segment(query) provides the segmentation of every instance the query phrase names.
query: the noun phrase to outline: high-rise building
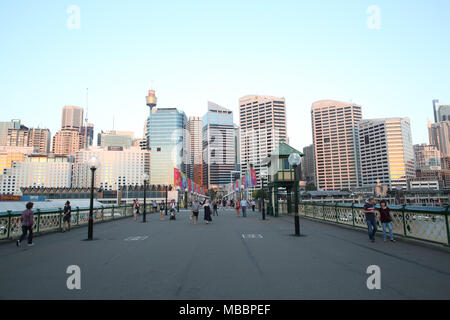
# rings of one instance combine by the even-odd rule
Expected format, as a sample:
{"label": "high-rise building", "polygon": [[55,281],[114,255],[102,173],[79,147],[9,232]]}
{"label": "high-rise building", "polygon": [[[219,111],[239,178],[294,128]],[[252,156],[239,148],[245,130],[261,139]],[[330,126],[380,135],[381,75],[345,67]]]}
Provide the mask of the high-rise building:
{"label": "high-rise building", "polygon": [[109,146],[127,148],[133,146],[134,132],[128,131],[119,131],[111,130],[109,131],[104,132],[102,131],[98,136],[99,146],[104,147],[111,147]]}
{"label": "high-rise building", "polygon": [[450,121],[450,105],[443,105],[438,102],[440,101],[436,99],[432,101],[433,105],[434,117],[434,121],[435,123],[445,121]]}
{"label": "high-rise building", "polygon": [[286,107],[284,98],[269,96],[262,96],[248,95],[239,99],[240,138],[241,173],[245,173],[252,165],[255,170],[258,180],[258,188],[262,187],[261,186],[260,176],[262,160],[266,158],[282,142],[287,142]]}
{"label": "high-rise building", "polygon": [[189,151],[190,157],[188,165],[188,174],[189,178],[193,180],[197,184],[203,186],[203,180],[202,157],[202,117],[194,117],[190,116],[187,124],[189,136]]}
{"label": "high-rise building", "polygon": [[39,153],[50,153],[50,147],[51,135],[49,129],[35,128],[30,129],[22,125],[21,125],[20,129],[14,128],[8,129],[8,133],[6,143],[7,146],[16,147],[35,147]]}
{"label": "high-rise building", "polygon": [[188,151],[188,144],[186,141],[186,134],[187,118],[184,112],[173,108],[155,108],[151,109],[150,115],[148,119],[147,134],[147,138],[149,142],[149,148],[151,152],[150,167],[150,183],[158,185],[173,185],[174,167],[187,174]]}
{"label": "high-rise building", "polygon": [[91,175],[88,162],[93,156],[97,157],[100,163],[100,167],[96,170],[95,187],[107,190],[116,190],[123,186],[140,185],[144,185],[144,174],[149,172],[150,158],[150,152],[147,150],[143,150],[139,147],[131,147],[127,148],[117,147],[100,147],[96,146],[78,151],[75,155],[75,160],[73,166],[73,182],[72,186],[76,188],[83,188],[90,187]]}
{"label": "high-rise building", "polygon": [[439,151],[434,145],[422,144],[414,145],[415,165],[416,170],[441,170],[441,156]]}
{"label": "high-rise building", "polygon": [[410,123],[409,118],[390,118],[388,119],[366,119],[359,122],[358,126],[361,180],[361,187],[367,187],[376,186],[378,181],[383,185],[387,186],[392,189],[397,187],[401,187],[407,189],[409,185],[409,181],[415,177],[415,170],[414,151],[412,143]]}
{"label": "high-rise building", "polygon": [[230,183],[230,173],[234,170],[235,150],[233,115],[233,112],[212,102],[208,102],[208,111],[203,118],[202,137],[203,167],[203,185],[210,189],[212,188],[216,189],[220,186]]}
{"label": "high-rise building", "polygon": [[64,106],[63,108],[62,117],[61,128],[64,129],[74,129],[80,131],[83,125],[83,110],[81,107],[73,106]]}
{"label": "high-rise building", "polygon": [[82,148],[88,148],[88,147],[93,145],[94,135],[94,125],[91,123],[89,123],[85,122],[83,126],[82,126],[80,130],[80,134],[82,137]]}
{"label": "high-rise building", "polygon": [[6,194],[21,195],[21,187],[36,187],[59,188],[71,188],[72,164],[66,157],[51,155],[27,155],[23,161],[13,161],[11,168],[4,169],[4,174],[0,176],[0,190],[2,194]]}
{"label": "high-rise building", "polygon": [[74,154],[82,148],[83,139],[79,131],[75,129],[62,129],[57,132],[53,138],[53,142],[52,153],[59,155],[69,156]]}
{"label": "high-rise building", "polygon": [[6,146],[7,144],[8,130],[11,129],[20,129],[21,127],[21,125],[20,120],[12,120],[9,122],[0,122],[0,146]]}
{"label": "high-rise building", "polygon": [[302,173],[302,178],[307,184],[311,183],[315,183],[315,171],[314,150],[314,145],[312,144],[303,148],[303,156],[301,165]]}
{"label": "high-rise building", "polygon": [[362,118],[361,106],[351,103],[342,102],[331,100],[323,100],[312,103],[312,112],[311,110],[315,166],[316,185],[319,190],[334,190],[351,189],[359,186],[358,167],[358,161],[357,124]]}
{"label": "high-rise building", "polygon": [[431,145],[435,145],[440,152],[442,158],[450,156],[450,120],[445,121],[438,122],[436,123],[432,123],[428,120],[429,141]]}

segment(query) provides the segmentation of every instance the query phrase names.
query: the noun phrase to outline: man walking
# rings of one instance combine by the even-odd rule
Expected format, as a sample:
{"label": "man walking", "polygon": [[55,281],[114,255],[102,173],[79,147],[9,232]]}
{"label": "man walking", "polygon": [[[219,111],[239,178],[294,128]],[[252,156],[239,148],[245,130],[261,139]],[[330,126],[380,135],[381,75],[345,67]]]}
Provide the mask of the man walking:
{"label": "man walking", "polygon": [[18,239],[15,245],[20,246],[21,241],[23,241],[28,233],[28,246],[32,246],[35,244],[32,242],[33,224],[34,226],[33,211],[31,210],[33,207],[33,203],[29,201],[26,205],[26,210],[24,210],[21,216],[22,230],[22,234],[19,240]]}
{"label": "man walking", "polygon": [[242,199],[241,202],[242,211],[243,217],[247,217],[246,216],[247,200],[246,199]]}
{"label": "man walking", "polygon": [[218,216],[218,203],[214,200],[212,204],[213,208],[213,215]]}
{"label": "man walking", "polygon": [[374,200],[373,198],[369,198],[369,199],[365,204],[363,208],[363,212],[365,213],[366,221],[368,227],[368,231],[369,239],[373,242],[375,242],[375,234],[377,230],[377,224],[376,220],[375,207]]}
{"label": "man walking", "polygon": [[194,224],[197,224],[198,222],[198,217],[200,208],[200,204],[197,198],[193,201],[192,205],[191,210],[194,221]]}

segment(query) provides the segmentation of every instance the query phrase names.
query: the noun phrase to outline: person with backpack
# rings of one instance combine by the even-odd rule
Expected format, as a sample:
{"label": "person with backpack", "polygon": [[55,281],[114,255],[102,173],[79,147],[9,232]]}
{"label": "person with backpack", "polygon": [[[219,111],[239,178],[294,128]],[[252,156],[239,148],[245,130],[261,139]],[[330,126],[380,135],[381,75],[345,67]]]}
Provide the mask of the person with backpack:
{"label": "person with backpack", "polygon": [[26,210],[23,211],[20,219],[22,224],[22,234],[19,240],[18,239],[15,245],[20,246],[21,242],[24,240],[28,232],[28,246],[33,246],[34,244],[32,241],[33,228],[34,222],[34,217],[32,209],[34,204],[32,202],[28,202],[26,205]]}
{"label": "person with backpack", "polygon": [[198,223],[198,219],[199,211],[201,206],[198,200],[199,199],[195,199],[192,203],[191,212],[194,220],[194,224],[196,224]]}
{"label": "person with backpack", "polygon": [[363,211],[365,213],[366,221],[368,227],[368,231],[369,239],[373,242],[375,242],[375,234],[377,230],[377,224],[375,210],[374,198],[369,198],[367,202],[364,204]]}
{"label": "person with backpack", "polygon": [[382,224],[383,238],[385,242],[387,241],[386,236],[386,229],[390,230],[389,231],[390,239],[391,242],[395,242],[395,240],[393,234],[392,224],[393,218],[392,214],[387,206],[386,200],[382,200],[380,203],[380,209],[378,210],[379,214],[379,220]]}
{"label": "person with backpack", "polygon": [[134,202],[133,208],[134,220],[137,221],[137,217],[140,213],[140,205],[137,199],[135,199]]}
{"label": "person with backpack", "polygon": [[70,231],[71,215],[71,210],[70,201],[66,201],[63,211],[63,227],[62,232],[65,232],[66,230],[66,223],[68,226],[68,231]]}

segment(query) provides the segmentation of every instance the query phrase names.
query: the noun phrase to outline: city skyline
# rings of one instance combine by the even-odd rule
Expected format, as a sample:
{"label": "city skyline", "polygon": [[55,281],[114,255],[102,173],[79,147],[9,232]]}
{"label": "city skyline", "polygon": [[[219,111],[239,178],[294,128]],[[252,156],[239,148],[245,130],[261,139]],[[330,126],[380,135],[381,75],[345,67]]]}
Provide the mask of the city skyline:
{"label": "city skyline", "polygon": [[[144,97],[151,86],[158,92],[158,105],[167,108],[179,108],[189,116],[202,116],[206,101],[214,101],[237,114],[239,98],[246,95],[269,95],[285,97],[288,130],[292,145],[299,149],[312,143],[311,126],[307,116],[314,101],[329,99],[356,103],[363,107],[363,118],[410,117],[414,145],[427,142],[427,118],[433,120],[432,100],[437,99],[444,104],[450,104],[449,82],[441,77],[450,67],[446,54],[450,45],[443,38],[450,28],[446,13],[450,7],[448,2],[436,2],[430,7],[425,1],[405,2],[376,1],[381,13],[381,27],[376,30],[367,27],[369,1],[348,1],[344,5],[322,0],[320,4],[287,2],[276,4],[237,3],[215,4],[204,2],[166,4],[137,2],[131,7],[103,2],[90,3],[82,0],[74,4],[80,9],[80,29],[69,29],[66,22],[74,13],[68,13],[69,3],[54,4],[47,2],[32,4],[19,2],[1,4],[1,32],[6,49],[0,55],[4,72],[0,76],[0,102],[4,107],[2,120],[20,119],[30,127],[49,127],[53,136],[59,128],[60,110],[65,104],[86,107],[86,88],[89,88],[89,122],[94,123],[96,132],[113,129],[113,116],[115,130],[133,130],[138,138],[142,133],[141,119],[148,117]],[[268,26],[261,23],[267,19],[274,22]],[[272,43],[268,46],[254,45],[250,43]],[[25,45],[33,45],[33,50],[27,50]],[[152,19],[144,19],[150,12]],[[432,50],[438,44],[441,50]]]}

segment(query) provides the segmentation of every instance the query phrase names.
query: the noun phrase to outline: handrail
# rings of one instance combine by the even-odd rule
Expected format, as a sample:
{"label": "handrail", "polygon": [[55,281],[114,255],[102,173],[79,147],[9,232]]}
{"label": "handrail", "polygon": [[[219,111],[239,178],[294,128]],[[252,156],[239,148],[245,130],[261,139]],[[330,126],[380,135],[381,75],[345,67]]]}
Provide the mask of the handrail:
{"label": "handrail", "polygon": [[[35,224],[33,229],[38,234],[44,232],[61,230],[63,216],[61,208],[50,210],[43,210],[37,209],[34,213],[34,218]],[[94,207],[94,223],[122,218],[133,215],[132,204],[121,204],[117,205],[106,205],[99,207]],[[0,240],[9,239],[19,236],[21,232],[21,224],[20,220],[21,212],[14,212],[8,211],[7,214],[0,215]],[[87,225],[90,208],[81,208],[77,207],[72,211],[71,224],[74,226]],[[147,208],[147,213],[151,214],[151,204],[146,204]]]}
{"label": "handrail", "polygon": [[[402,237],[442,244],[450,247],[450,228],[449,207],[437,207],[395,206],[389,206],[394,218],[392,222],[393,230],[394,234]],[[367,229],[366,222],[362,204],[323,203],[299,201],[299,205],[303,209],[298,211],[304,216],[323,221],[327,221],[338,224],[342,224],[359,229]],[[321,209],[323,213],[319,216],[313,213],[317,209]],[[380,205],[376,205],[377,210]]]}

